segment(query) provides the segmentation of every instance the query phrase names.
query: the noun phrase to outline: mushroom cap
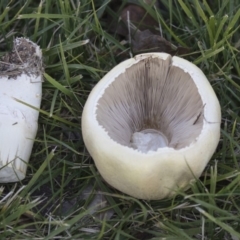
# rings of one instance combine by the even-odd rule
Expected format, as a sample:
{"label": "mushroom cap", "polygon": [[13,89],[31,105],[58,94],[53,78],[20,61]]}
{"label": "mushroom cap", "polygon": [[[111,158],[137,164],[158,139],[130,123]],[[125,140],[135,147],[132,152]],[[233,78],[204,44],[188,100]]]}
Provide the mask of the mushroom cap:
{"label": "mushroom cap", "polygon": [[[82,131],[84,142],[98,169],[103,178],[112,186],[126,194],[140,199],[155,200],[173,196],[178,188],[186,190],[189,186],[190,182],[200,176],[213,154],[219,141],[220,131],[221,114],[219,102],[209,82],[201,70],[196,66],[188,61],[176,56],[172,57],[165,53],[146,53],[127,60],[116,66],[99,81],[90,94],[84,108],[82,118]],[[151,145],[159,143],[159,146],[147,149],[140,146],[142,142]],[[163,135],[161,141],[156,137],[159,132],[159,138]],[[152,143],[147,140],[153,136]]]}

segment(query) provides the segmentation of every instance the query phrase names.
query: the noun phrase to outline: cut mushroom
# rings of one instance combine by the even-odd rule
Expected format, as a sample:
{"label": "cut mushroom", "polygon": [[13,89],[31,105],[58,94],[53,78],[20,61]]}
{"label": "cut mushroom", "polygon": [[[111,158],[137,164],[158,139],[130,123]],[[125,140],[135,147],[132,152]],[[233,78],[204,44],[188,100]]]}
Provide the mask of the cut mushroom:
{"label": "cut mushroom", "polygon": [[90,94],[83,111],[82,120],[82,131],[85,144],[103,178],[112,186],[125,193],[140,199],[160,199],[173,196],[179,188],[186,190],[192,180],[199,177],[212,156],[219,141],[221,115],[219,102],[210,84],[201,70],[193,64],[181,58],[162,53],[149,53],[139,55],[123,62],[110,71],[94,88]]}
{"label": "cut mushroom", "polygon": [[38,126],[38,118],[39,112],[26,104],[30,105],[36,108],[40,108],[42,88],[42,73],[43,69],[42,64],[42,55],[41,50],[36,44],[25,38],[18,38],[14,40],[13,46],[13,50],[2,57],[0,63],[0,135],[1,139],[0,144],[0,182],[13,182],[21,180],[25,177],[28,162],[30,157]]}

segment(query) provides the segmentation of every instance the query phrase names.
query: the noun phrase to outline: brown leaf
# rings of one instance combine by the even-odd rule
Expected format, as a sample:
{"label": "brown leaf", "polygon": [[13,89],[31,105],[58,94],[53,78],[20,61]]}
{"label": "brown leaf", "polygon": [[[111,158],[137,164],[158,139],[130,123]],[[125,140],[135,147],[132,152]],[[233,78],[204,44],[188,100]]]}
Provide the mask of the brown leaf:
{"label": "brown leaf", "polygon": [[178,48],[173,46],[171,43],[164,38],[158,35],[154,34],[150,31],[148,30],[140,31],[138,30],[134,35],[132,41],[131,39],[132,45],[132,50],[134,54],[137,54],[147,52],[164,52],[168,53],[172,55],[179,54],[177,55],[185,54],[191,51],[189,49],[181,47]]}
{"label": "brown leaf", "polygon": [[[114,32],[122,36],[129,41],[132,51],[134,55],[146,52],[164,52],[168,53],[172,55],[182,55],[186,54],[190,52],[190,48],[178,47],[175,46],[164,38],[159,35],[158,24],[146,11],[143,7],[133,4],[127,4],[120,13],[119,18],[121,21],[117,23],[113,21],[111,26],[109,28],[111,32]],[[113,0],[113,11],[118,12],[119,3],[120,2]],[[162,10],[164,7],[161,3],[161,1],[154,1],[157,8]],[[124,59],[128,57],[128,55],[125,51],[124,53],[119,53],[119,56]],[[152,0],[144,0],[148,4],[152,4]]]}
{"label": "brown leaf", "polygon": [[147,13],[145,9],[137,5],[133,4],[129,4],[121,11],[120,18],[121,22],[120,23],[116,29],[116,33],[117,33],[123,36],[127,37],[128,33],[128,22],[134,25],[140,30],[150,29],[154,30],[154,26],[157,26],[157,22],[148,14]]}
{"label": "brown leaf", "polygon": [[133,38],[132,43],[132,47],[133,53],[152,52],[164,52],[171,53],[173,50],[170,42],[169,42],[162,37],[158,35],[154,35],[153,33],[148,30],[143,30],[145,31],[137,31]]}

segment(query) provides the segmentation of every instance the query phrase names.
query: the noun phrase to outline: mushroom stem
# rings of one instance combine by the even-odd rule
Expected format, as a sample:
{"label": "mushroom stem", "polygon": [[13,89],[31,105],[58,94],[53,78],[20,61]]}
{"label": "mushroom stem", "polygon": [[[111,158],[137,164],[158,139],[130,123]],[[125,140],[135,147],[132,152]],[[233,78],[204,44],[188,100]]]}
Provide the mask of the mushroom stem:
{"label": "mushroom stem", "polygon": [[31,153],[38,126],[38,111],[16,100],[19,100],[36,108],[40,108],[42,88],[42,56],[41,49],[36,44],[25,38],[18,38],[14,40],[14,46],[11,52],[2,57],[0,64],[0,135],[1,139],[0,144],[0,181],[1,183],[20,181],[25,177],[27,166]]}
{"label": "mushroom stem", "polygon": [[140,151],[144,153],[146,153],[149,151],[155,151],[160,148],[167,147],[168,145],[168,141],[165,135],[159,131],[154,129],[144,129],[144,130],[137,132],[133,133],[131,140],[131,147]]}

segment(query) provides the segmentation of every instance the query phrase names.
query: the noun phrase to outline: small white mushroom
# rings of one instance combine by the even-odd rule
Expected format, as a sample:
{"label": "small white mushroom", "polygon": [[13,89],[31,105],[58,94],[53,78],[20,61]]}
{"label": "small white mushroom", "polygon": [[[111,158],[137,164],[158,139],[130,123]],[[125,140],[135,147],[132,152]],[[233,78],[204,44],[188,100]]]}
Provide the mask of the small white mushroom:
{"label": "small white mushroom", "polygon": [[187,189],[191,180],[199,177],[213,154],[219,141],[221,115],[219,102],[209,82],[201,70],[193,64],[181,58],[162,53],[149,53],[139,55],[121,63],[111,70],[94,88],[90,94],[83,111],[82,120],[82,131],[85,144],[103,178],[112,186],[125,193],[140,199],[160,199],[173,196],[178,188]]}
{"label": "small white mushroom", "polygon": [[38,111],[26,105],[27,104],[37,108],[40,108],[42,89],[42,56],[41,49],[36,44],[29,40],[24,38],[15,38],[12,51],[1,58],[0,67],[0,139],[0,182],[13,182],[21,180],[25,177],[27,166],[31,153],[38,126]]}

